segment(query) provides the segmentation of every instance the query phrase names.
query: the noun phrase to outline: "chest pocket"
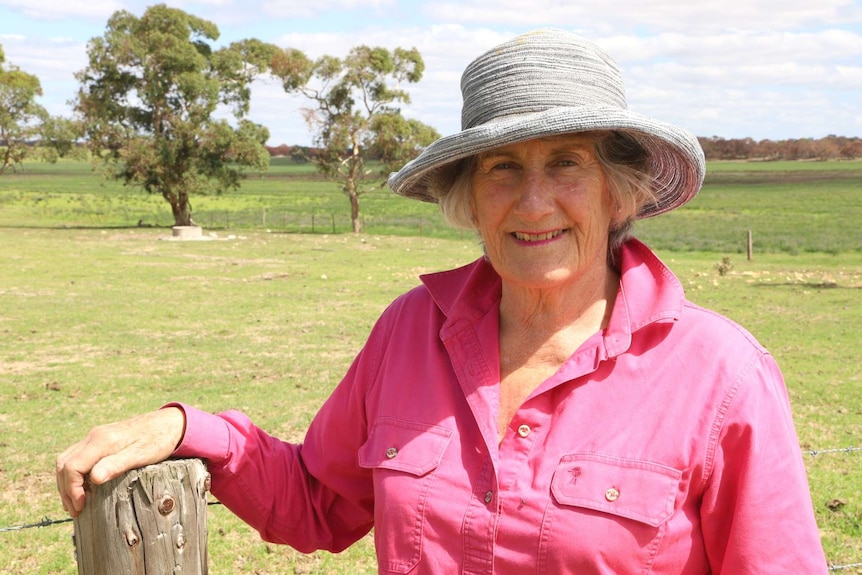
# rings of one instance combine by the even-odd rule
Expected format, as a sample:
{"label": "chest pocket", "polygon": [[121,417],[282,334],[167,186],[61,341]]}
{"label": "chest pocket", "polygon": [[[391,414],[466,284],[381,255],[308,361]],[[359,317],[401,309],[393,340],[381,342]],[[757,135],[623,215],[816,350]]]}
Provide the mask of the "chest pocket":
{"label": "chest pocket", "polygon": [[672,515],[682,473],[676,469],[652,462],[619,458],[593,453],[575,453],[563,457],[554,475],[551,487],[552,495],[558,504],[584,508],[634,520],[657,528]]}
{"label": "chest pocket", "polygon": [[437,426],[389,418],[380,418],[374,424],[365,443],[359,450],[359,466],[373,470],[375,509],[375,542],[380,572],[407,573],[421,560],[426,508],[429,502],[444,495],[434,493],[435,474],[453,434],[451,430]]}
{"label": "chest pocket", "polygon": [[550,498],[542,523],[542,540],[538,557],[539,573],[648,573],[666,531],[668,521],[674,512],[676,499],[680,492],[682,472],[673,468],[652,462],[582,452],[563,456],[551,479]]}
{"label": "chest pocket", "polygon": [[378,468],[400,471],[419,476],[425,475],[437,467],[451,438],[452,431],[441,427],[420,423],[409,422],[391,418],[380,418],[374,425],[365,444],[359,449],[359,463],[361,467],[374,469]]}

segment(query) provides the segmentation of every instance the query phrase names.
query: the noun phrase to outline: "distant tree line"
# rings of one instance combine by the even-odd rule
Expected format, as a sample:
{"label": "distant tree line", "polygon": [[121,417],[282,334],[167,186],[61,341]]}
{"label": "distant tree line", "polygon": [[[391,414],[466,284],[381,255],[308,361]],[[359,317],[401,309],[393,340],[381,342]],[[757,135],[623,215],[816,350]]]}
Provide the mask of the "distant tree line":
{"label": "distant tree line", "polygon": [[[745,138],[697,137],[708,160],[748,160],[771,161],[786,160],[790,161],[803,160],[843,160],[862,159],[862,138],[830,135],[819,139],[808,138],[779,140]],[[286,157],[297,163],[314,161],[319,151],[315,147],[281,144],[266,147],[271,157]]]}
{"label": "distant tree line", "polygon": [[758,160],[765,161],[788,160],[848,160],[862,158],[862,138],[830,135],[819,139],[806,138],[802,139],[772,140],[766,139],[757,141],[751,138],[727,139],[716,136],[698,138],[703,149],[707,160]]}

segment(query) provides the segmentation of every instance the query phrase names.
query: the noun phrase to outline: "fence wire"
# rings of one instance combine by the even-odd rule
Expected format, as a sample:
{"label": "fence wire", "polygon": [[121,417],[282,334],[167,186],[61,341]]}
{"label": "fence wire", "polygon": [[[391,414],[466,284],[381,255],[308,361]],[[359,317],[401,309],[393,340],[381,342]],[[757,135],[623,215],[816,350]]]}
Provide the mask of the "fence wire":
{"label": "fence wire", "polygon": [[58,520],[53,520],[46,517],[38,522],[14,526],[0,528],[0,533],[4,532],[26,530],[26,529],[46,527],[58,524],[67,523],[73,521],[73,519],[69,518]]}
{"label": "fence wire", "polygon": [[[45,517],[39,521],[27,524],[5,527],[0,527],[0,533],[25,530],[37,528],[42,528],[72,522],[73,518],[68,518],[56,520]],[[818,450],[804,450],[801,454],[816,457],[822,454],[839,453],[848,453],[862,452],[862,447],[848,447],[846,448],[834,448]],[[835,564],[830,562],[827,569],[832,572],[858,568],[862,569],[862,562],[846,564]],[[208,506],[221,505],[218,501],[208,502]]]}
{"label": "fence wire", "polygon": [[821,454],[834,453],[851,453],[855,452],[862,451],[862,447],[849,447],[845,448],[837,448],[821,450],[809,450],[801,452],[805,455],[810,455],[815,457]]}

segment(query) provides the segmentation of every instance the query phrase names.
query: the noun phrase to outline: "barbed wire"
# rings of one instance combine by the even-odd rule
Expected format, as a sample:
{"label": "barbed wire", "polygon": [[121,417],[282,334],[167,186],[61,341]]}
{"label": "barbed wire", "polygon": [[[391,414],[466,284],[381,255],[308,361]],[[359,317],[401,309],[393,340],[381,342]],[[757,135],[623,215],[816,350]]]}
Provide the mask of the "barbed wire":
{"label": "barbed wire", "polygon": [[[6,532],[26,530],[28,529],[39,528],[60,524],[62,524],[74,521],[74,518],[68,518],[56,520],[45,517],[37,522],[27,524],[5,527],[0,527],[0,533]],[[206,504],[209,506],[222,505],[222,503],[218,501],[211,501]]]}
{"label": "barbed wire", "polygon": [[810,455],[815,457],[821,454],[832,453],[851,453],[855,452],[862,451],[862,447],[849,447],[845,448],[838,448],[819,450],[811,450],[801,451],[805,455]]}
{"label": "barbed wire", "polygon": [[73,521],[73,519],[69,518],[58,520],[53,520],[45,517],[38,522],[27,524],[0,528],[0,533],[4,532],[25,530],[26,529],[46,527],[48,526],[65,523]]}

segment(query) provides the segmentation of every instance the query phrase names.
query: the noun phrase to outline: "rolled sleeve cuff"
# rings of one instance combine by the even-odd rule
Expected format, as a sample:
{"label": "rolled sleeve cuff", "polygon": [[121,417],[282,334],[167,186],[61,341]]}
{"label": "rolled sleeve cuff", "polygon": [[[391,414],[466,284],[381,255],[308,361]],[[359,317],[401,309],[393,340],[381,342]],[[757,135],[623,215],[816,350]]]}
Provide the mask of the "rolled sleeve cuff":
{"label": "rolled sleeve cuff", "polygon": [[218,465],[226,460],[229,452],[230,438],[229,426],[226,421],[218,416],[181,403],[168,403],[163,408],[176,407],[184,411],[186,424],[184,436],[172,455],[174,457],[192,457],[206,459],[209,463]]}

